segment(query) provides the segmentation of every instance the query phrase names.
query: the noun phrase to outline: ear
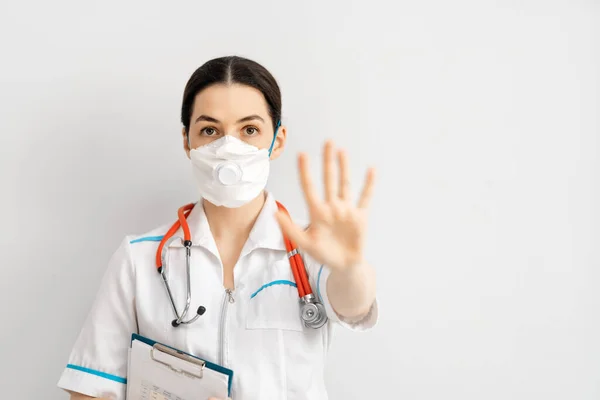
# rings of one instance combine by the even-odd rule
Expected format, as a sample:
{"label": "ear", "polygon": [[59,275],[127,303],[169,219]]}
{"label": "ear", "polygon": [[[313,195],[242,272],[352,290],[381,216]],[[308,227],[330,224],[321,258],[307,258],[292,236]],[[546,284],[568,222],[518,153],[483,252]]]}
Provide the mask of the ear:
{"label": "ear", "polygon": [[188,134],[186,133],[186,129],[184,126],[182,129],[183,144],[184,150],[189,160],[190,156],[190,150],[188,138]]}
{"label": "ear", "polygon": [[287,136],[287,130],[285,126],[280,126],[277,132],[277,136],[276,136],[272,151],[271,152],[270,159],[273,160],[277,159],[283,151],[285,147]]}

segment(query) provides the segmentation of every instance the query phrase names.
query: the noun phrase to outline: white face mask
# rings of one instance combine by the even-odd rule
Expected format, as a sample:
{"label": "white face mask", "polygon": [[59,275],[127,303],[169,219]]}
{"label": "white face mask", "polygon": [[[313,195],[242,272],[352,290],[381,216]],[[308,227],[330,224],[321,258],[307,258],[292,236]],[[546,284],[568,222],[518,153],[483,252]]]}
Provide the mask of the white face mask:
{"label": "white face mask", "polygon": [[193,168],[193,172],[203,198],[216,205],[231,208],[239,207],[249,202],[258,196],[265,187],[269,176],[270,164],[269,149],[260,149],[230,135],[225,136],[208,144],[189,151]]}

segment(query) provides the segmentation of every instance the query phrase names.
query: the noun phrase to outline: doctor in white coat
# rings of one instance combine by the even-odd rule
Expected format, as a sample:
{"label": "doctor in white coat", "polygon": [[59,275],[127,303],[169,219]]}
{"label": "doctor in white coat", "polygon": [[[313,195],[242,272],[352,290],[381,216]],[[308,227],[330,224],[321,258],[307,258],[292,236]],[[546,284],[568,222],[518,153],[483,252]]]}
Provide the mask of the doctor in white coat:
{"label": "doctor in white coat", "polygon": [[[352,330],[367,330],[374,326],[378,318],[374,271],[367,261],[364,252],[368,205],[373,192],[374,170],[368,170],[362,193],[356,203],[350,197],[347,154],[328,141],[324,148],[324,199],[318,196],[309,172],[307,155],[298,156],[299,175],[310,216],[309,227],[298,226],[278,207],[273,195],[265,190],[271,162],[283,153],[288,130],[281,123],[281,94],[275,79],[265,68],[253,61],[239,57],[224,57],[208,61],[194,72],[185,88],[181,113],[183,147],[190,161],[201,197],[187,217],[191,239],[191,311],[203,306],[205,313],[192,323],[173,326],[174,313],[155,262],[158,244],[173,223],[166,224],[144,234],[126,236],[110,261],[91,310],[78,336],[57,386],[70,392],[72,400],[93,398],[124,399],[126,394],[128,349],[133,332],[235,370],[231,396],[235,400],[327,399],[323,373],[333,325],[337,324]],[[327,321],[321,328],[307,327],[300,319],[299,293],[284,241],[284,234],[296,243],[303,258],[312,291],[325,310]],[[169,277],[175,302],[180,308],[186,301],[185,248],[178,240],[168,245]],[[222,169],[223,161],[234,166]],[[183,236],[180,227],[176,236]]]}

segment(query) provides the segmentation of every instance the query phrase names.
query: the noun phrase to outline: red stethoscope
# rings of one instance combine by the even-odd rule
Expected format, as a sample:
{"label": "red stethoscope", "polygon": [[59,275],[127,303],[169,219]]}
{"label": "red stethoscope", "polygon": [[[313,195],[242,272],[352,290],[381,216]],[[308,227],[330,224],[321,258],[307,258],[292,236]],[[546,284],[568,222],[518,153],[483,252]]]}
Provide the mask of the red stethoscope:
{"label": "red stethoscope", "polygon": [[[190,271],[191,261],[191,251],[192,241],[187,218],[196,204],[192,203],[181,207],[178,211],[178,219],[171,227],[161,240],[156,255],[156,267],[162,278],[176,318],[172,322],[172,326],[176,327],[182,324],[191,324],[207,311],[203,306],[198,307],[197,313],[192,319],[184,321],[190,307],[191,301]],[[324,306],[315,297],[310,286],[305,266],[302,258],[298,251],[295,243],[283,235],[288,257],[300,299],[300,318],[306,327],[317,329],[321,327],[327,322],[327,318]],[[178,239],[182,240],[186,253],[186,266],[187,288],[186,304],[182,314],[178,312],[168,281],[166,255],[170,243]],[[181,226],[185,238],[174,236]],[[278,209],[288,213],[283,205],[277,202]]]}

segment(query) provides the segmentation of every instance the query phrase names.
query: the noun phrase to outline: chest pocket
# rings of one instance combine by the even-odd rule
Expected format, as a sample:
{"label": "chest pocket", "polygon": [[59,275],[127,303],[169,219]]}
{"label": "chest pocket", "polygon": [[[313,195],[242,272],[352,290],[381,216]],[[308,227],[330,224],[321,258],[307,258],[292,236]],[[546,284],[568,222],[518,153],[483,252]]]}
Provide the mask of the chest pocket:
{"label": "chest pocket", "polygon": [[303,331],[304,327],[300,318],[300,308],[298,291],[287,258],[263,269],[252,281],[246,324],[246,329],[273,329],[297,331]]}

